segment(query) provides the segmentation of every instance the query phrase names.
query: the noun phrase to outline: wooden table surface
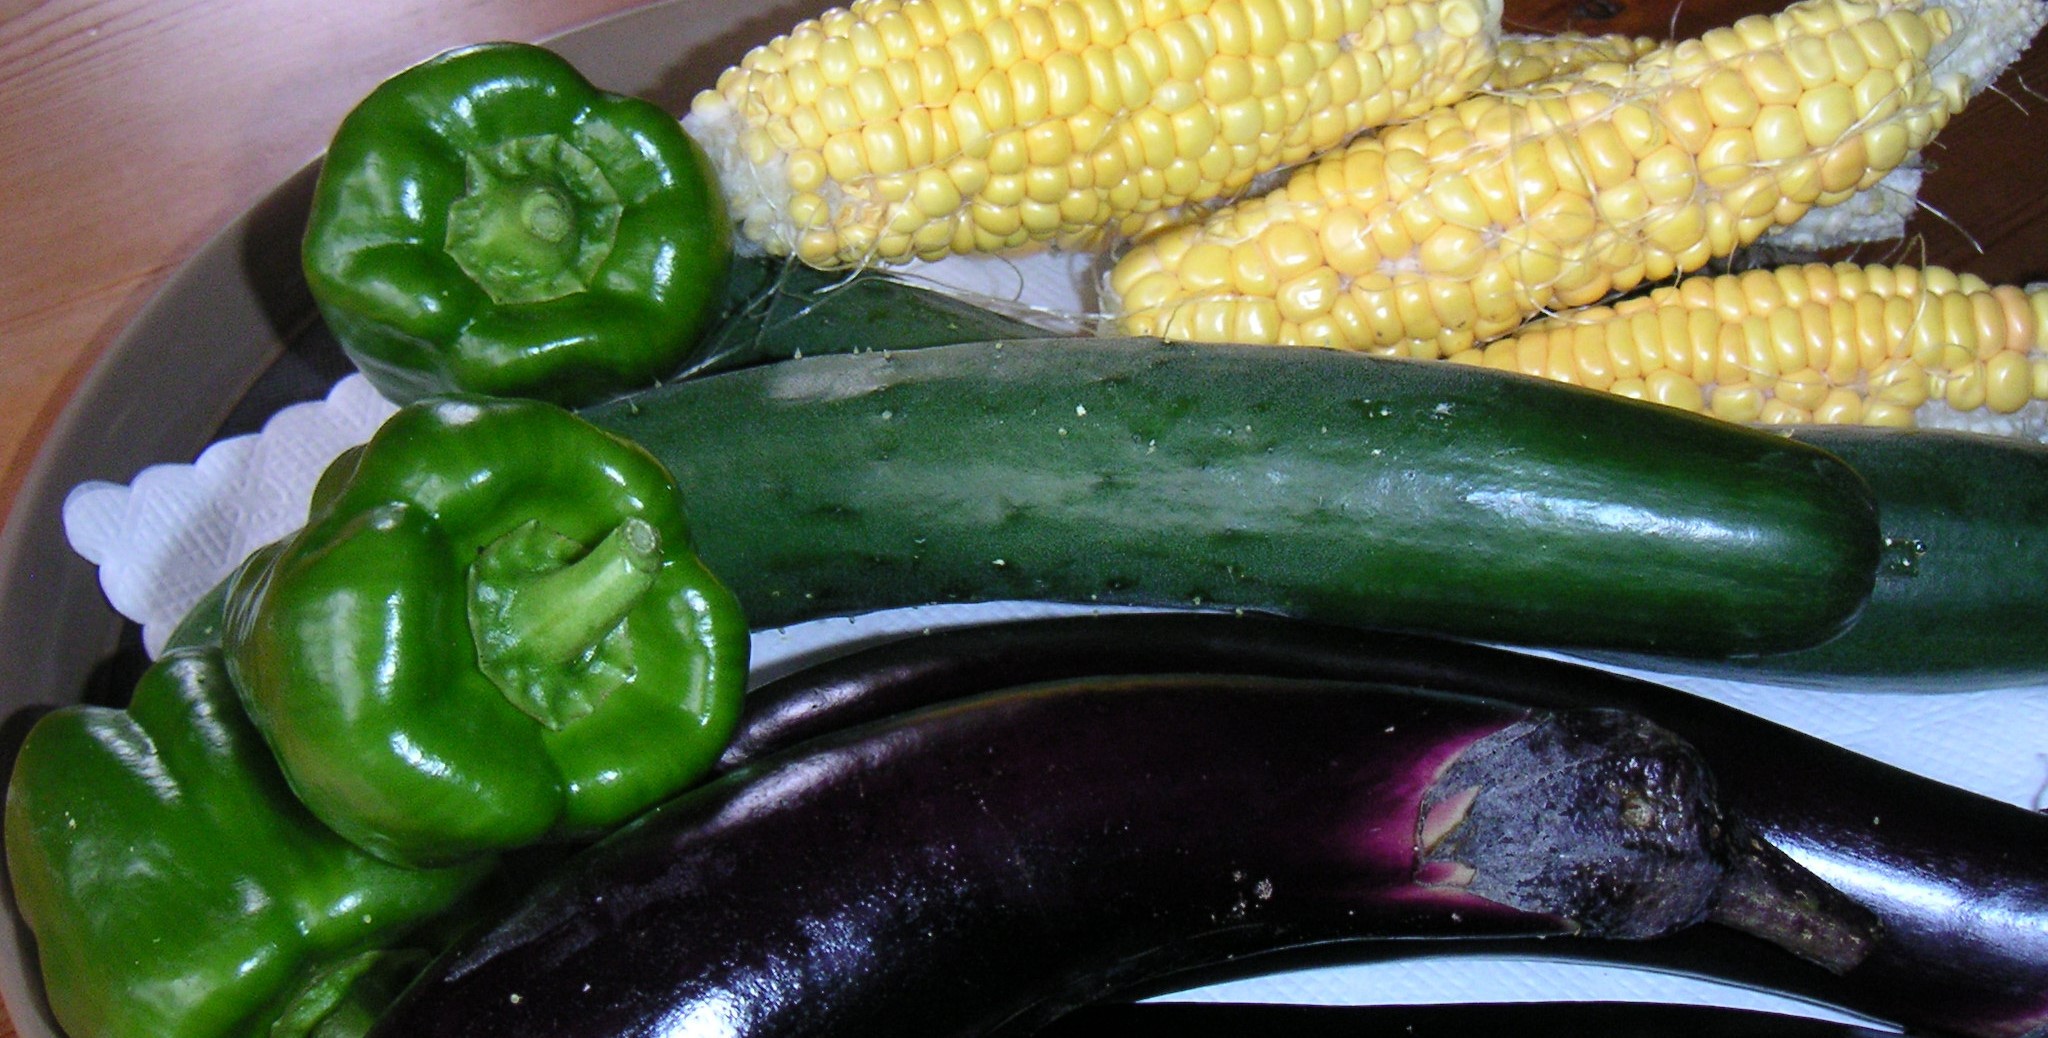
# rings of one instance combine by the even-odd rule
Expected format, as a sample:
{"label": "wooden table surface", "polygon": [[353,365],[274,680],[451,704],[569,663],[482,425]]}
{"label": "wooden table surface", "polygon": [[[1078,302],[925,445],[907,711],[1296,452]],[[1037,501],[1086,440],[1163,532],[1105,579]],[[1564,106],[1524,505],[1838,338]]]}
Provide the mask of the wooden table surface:
{"label": "wooden table surface", "polygon": [[[634,5],[636,0],[366,0],[332,4],[290,0],[0,0],[0,289],[0,515],[6,513],[50,426],[106,347],[154,291],[207,237],[317,155],[340,116],[382,78],[447,47],[488,39],[534,40]],[[1950,126],[1936,146],[1925,202],[1943,215],[1917,220],[1914,242],[1863,254],[1905,257],[1969,269],[1991,280],[2048,279],[2048,164],[2018,157],[2048,153],[2048,101],[2026,85],[2048,89],[2048,47],[2037,44],[2005,80]],[[1519,28],[1690,34],[1766,5],[1749,0],[1695,0],[1673,12],[1673,0],[1510,0],[1509,25]],[[0,1019],[0,1038],[14,1032]]]}

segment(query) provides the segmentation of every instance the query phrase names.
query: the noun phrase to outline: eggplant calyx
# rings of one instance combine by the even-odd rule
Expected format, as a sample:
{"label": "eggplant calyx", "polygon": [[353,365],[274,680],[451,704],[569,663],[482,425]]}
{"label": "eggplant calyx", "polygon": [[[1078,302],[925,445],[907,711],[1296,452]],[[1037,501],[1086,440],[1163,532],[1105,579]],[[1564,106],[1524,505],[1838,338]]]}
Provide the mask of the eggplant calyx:
{"label": "eggplant calyx", "polygon": [[1719,807],[1713,777],[1697,750],[1670,732],[1633,713],[1608,709],[1538,713],[1473,743],[1439,773],[1422,800],[1417,830],[1417,879],[1521,910],[1559,916],[1581,935],[1626,939],[1656,938],[1710,920],[1768,940],[1838,973],[1856,965],[1878,939],[1876,918],[1728,816]]}
{"label": "eggplant calyx", "polygon": [[1691,746],[1636,715],[1611,709],[1538,713],[1475,742],[1442,770],[1423,799],[1418,836],[1418,878],[1427,883],[1460,887],[1466,893],[1524,911],[1560,916],[1582,935],[1620,938],[1654,938],[1705,920],[1721,880],[1720,819],[1707,769]]}

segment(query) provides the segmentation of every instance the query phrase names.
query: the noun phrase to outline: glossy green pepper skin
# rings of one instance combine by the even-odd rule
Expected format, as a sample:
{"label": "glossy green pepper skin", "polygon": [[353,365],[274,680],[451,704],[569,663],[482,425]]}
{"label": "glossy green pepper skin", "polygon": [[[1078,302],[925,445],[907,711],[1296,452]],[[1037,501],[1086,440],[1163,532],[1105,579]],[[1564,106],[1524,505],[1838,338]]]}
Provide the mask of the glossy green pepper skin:
{"label": "glossy green pepper skin", "polygon": [[544,841],[585,837],[613,827],[690,784],[711,766],[731,733],[745,685],[749,632],[736,600],[696,559],[668,472],[646,452],[551,404],[480,397],[437,397],[406,406],[323,477],[305,528],[244,564],[227,589],[222,635],[231,675],[296,792],[318,818],[367,851],[392,862],[428,867]]}
{"label": "glossy green pepper skin", "polygon": [[359,1035],[391,990],[446,939],[424,932],[423,923],[448,914],[490,875],[482,862],[426,871],[395,867],[361,851],[322,825],[295,799],[233,690],[219,650],[205,645],[171,649],[141,677],[127,709],[75,705],[44,715],[32,728],[15,763],[6,805],[5,844],[17,906],[36,938],[48,1002],[70,1038],[147,1035],[162,1038]]}
{"label": "glossy green pepper skin", "polygon": [[382,392],[398,403],[450,392],[530,397],[575,407],[658,381],[680,367],[720,306],[731,251],[731,224],[708,160],[671,115],[645,100],[599,91],[558,55],[532,44],[496,43],[450,51],[405,71],[374,89],[339,125],[319,176],[302,250],[304,272],[322,316],[348,354]]}

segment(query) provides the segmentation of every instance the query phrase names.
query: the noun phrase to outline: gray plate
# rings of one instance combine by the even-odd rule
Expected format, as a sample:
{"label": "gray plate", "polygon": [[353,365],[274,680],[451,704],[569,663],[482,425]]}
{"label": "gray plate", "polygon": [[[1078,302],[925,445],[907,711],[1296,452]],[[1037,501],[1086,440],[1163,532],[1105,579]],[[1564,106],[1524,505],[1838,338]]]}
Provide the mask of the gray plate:
{"label": "gray plate", "polygon": [[[149,464],[190,461],[209,441],[251,430],[284,405],[321,396],[349,367],[318,323],[298,265],[298,246],[316,171],[309,168],[292,177],[213,238],[174,275],[100,360],[61,415],[27,476],[0,544],[0,706],[0,774],[10,774],[15,753],[34,718],[49,706],[85,701],[121,702],[145,663],[137,631],[110,608],[98,586],[94,567],[70,550],[63,533],[60,508],[69,489],[86,480],[128,481]],[[644,96],[676,112],[747,48],[827,5],[821,0],[790,0],[742,5],[701,0],[667,0],[547,40],[603,88]],[[24,1038],[59,1038],[36,979],[32,945],[16,913],[9,884],[0,884],[8,926],[0,942],[0,988],[15,1027]]]}

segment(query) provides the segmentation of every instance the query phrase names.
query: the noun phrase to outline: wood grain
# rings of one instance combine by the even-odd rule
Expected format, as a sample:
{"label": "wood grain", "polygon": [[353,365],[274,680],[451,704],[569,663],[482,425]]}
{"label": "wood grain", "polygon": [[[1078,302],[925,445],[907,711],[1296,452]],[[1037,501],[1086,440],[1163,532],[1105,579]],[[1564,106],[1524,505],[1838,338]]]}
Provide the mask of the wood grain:
{"label": "wood grain", "polygon": [[[215,231],[316,155],[341,115],[379,80],[446,47],[488,39],[535,39],[632,6],[637,0],[359,0],[334,4],[284,0],[0,0],[0,251],[0,514],[5,514],[51,423],[113,338],[164,280]],[[1901,257],[1968,269],[1997,282],[2048,278],[2047,102],[2027,84],[2048,88],[2048,46],[2037,43],[2014,71],[1944,132],[1933,152],[1923,214],[1907,243],[1864,251],[1866,258]],[[1518,30],[1690,34],[1770,6],[1745,0],[1524,0],[1509,3],[1508,24]],[[15,1032],[0,1020],[0,1038]]]}
{"label": "wood grain", "polygon": [[8,232],[0,253],[0,455],[0,508],[10,502],[50,420],[111,339],[172,270],[215,231],[319,153],[339,118],[379,80],[444,48],[485,39],[534,39],[634,5],[635,0],[373,0],[311,5],[292,0],[7,0],[0,23],[0,200]]}

